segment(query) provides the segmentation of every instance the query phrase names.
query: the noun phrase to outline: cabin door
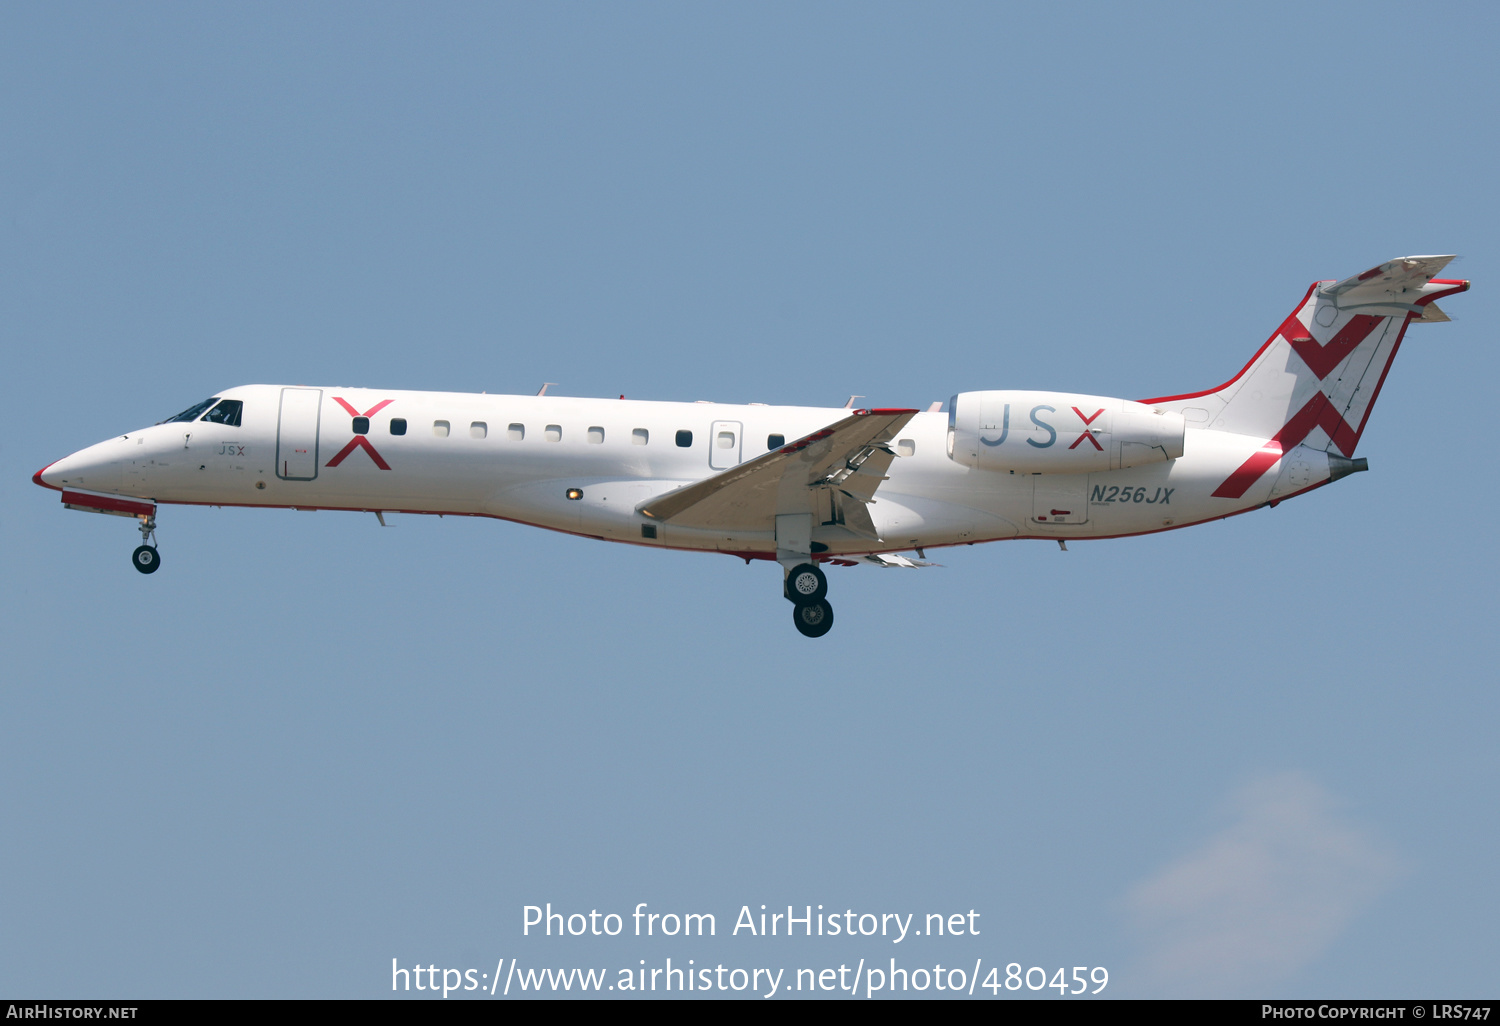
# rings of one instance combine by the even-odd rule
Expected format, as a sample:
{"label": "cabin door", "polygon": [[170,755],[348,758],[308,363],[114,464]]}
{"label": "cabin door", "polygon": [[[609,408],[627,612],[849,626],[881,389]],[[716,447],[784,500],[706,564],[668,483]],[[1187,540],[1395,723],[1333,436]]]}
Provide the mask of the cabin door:
{"label": "cabin door", "polygon": [[322,390],[318,389],[288,387],[282,389],[278,426],[276,460],[276,475],[285,480],[314,480],[318,473],[318,437]]}

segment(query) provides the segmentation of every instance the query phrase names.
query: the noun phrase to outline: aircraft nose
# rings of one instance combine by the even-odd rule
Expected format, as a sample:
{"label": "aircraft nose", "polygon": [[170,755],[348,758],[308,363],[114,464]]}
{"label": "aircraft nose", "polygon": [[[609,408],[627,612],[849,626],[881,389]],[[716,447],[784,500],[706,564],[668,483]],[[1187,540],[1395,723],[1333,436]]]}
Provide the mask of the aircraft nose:
{"label": "aircraft nose", "polygon": [[33,476],[33,482],[40,486],[59,490],[61,486],[58,480],[58,476],[54,470],[57,464],[53,463],[37,471]]}
{"label": "aircraft nose", "polygon": [[121,466],[114,453],[102,451],[111,443],[105,442],[82,450],[46,466],[33,475],[33,482],[44,487],[61,490],[65,487],[78,488],[102,492],[115,491],[120,488],[122,477]]}

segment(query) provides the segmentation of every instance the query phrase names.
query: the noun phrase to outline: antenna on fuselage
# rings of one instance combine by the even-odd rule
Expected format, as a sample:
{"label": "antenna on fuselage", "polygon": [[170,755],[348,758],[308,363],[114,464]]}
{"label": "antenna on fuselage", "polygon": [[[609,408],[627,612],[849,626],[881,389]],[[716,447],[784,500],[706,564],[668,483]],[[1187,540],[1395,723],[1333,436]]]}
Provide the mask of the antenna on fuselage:
{"label": "antenna on fuselage", "polygon": [[851,395],[843,408],[848,409],[853,408],[854,400],[860,398],[866,398],[866,396],[858,395]]}
{"label": "antenna on fuselage", "polygon": [[549,382],[545,382],[536,394],[538,396],[546,396],[547,388],[558,383]]}

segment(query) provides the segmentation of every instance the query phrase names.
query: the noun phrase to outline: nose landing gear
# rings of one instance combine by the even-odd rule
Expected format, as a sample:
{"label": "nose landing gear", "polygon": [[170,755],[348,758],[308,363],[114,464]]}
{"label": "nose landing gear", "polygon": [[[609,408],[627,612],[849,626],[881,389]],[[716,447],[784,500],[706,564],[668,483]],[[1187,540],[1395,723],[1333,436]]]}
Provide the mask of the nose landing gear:
{"label": "nose landing gear", "polygon": [[140,524],[139,529],[143,543],[135,549],[132,555],[132,564],[142,574],[152,574],[160,567],[160,558],[155,543],[155,526],[154,516],[144,515],[138,517]]}
{"label": "nose landing gear", "polygon": [[831,629],[833,622],[833,613],[830,604],[826,601],[827,587],[826,575],[813,563],[803,563],[792,568],[787,574],[785,584],[785,597],[794,604],[793,621],[798,631],[806,637],[821,637]]}

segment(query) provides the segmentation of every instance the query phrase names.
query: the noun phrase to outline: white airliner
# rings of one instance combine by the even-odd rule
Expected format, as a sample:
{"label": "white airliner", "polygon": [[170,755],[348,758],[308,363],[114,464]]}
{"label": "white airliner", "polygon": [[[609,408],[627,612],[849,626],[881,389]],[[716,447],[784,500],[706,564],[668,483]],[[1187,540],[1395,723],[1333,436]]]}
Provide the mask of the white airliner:
{"label": "white airliner", "polygon": [[155,518],[159,504],[263,506],[375,512],[488,516],[600,539],[649,546],[719,552],[780,563],[797,630],[816,638],[833,624],[823,565],[926,566],[925,549],[1013,538],[1085,539],[1127,536],[1178,528],[1267,506],[1367,468],[1353,453],[1408,324],[1448,320],[1432,300],[1467,290],[1469,282],[1436,278],[1452,256],[1417,256],[1391,261],[1341,282],[1317,282],[1249,363],[1229,383],[1203,392],[1137,401],[1082,394],[1030,391],[964,391],[926,411],[638,401],[528,396],[260,385],[230,388],[168,420],[88,447],[37,472],[34,482],[60,491],[66,508],[138,517],[143,544],[132,555],[139,572],[156,572]]}

